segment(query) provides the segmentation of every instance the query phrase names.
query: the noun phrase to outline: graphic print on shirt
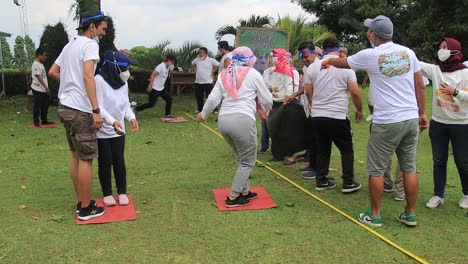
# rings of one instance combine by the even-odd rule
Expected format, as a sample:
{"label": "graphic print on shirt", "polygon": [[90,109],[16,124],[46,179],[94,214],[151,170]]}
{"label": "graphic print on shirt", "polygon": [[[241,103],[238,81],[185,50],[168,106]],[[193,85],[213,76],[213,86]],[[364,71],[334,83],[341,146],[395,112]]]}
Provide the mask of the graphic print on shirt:
{"label": "graphic print on shirt", "polygon": [[[460,107],[455,101],[453,95],[444,94],[440,89],[437,89],[436,93],[437,97],[437,106],[441,107],[443,109],[450,112],[458,112],[460,111]],[[454,87],[456,86],[451,86]]]}
{"label": "graphic print on shirt", "polygon": [[392,53],[384,54],[380,54],[378,62],[380,72],[385,76],[389,78],[402,75],[409,72],[411,68],[409,55],[404,51]]}

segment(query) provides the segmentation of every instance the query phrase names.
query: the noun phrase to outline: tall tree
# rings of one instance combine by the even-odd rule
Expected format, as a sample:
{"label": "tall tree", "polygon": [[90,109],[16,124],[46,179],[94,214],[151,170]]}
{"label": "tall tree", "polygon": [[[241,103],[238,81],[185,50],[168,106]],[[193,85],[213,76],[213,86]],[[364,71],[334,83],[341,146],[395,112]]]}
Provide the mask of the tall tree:
{"label": "tall tree", "polygon": [[27,35],[24,38],[25,51],[26,55],[26,64],[30,66],[33,62],[35,59],[35,51],[36,49],[35,44],[31,38]]}
{"label": "tall tree", "polygon": [[70,13],[73,14],[73,19],[79,23],[81,20],[83,14],[88,11],[100,11],[101,9],[101,1],[99,0],[76,0],[71,6],[69,10]]}
{"label": "tall tree", "polygon": [[23,37],[19,36],[18,35],[15,39],[14,50],[14,56],[13,61],[16,67],[22,71],[26,71],[27,67],[27,56],[24,45],[24,41]]}
{"label": "tall tree", "polygon": [[0,42],[2,51],[3,61],[3,65],[5,69],[13,69],[14,67],[13,61],[13,57],[11,53],[10,47],[5,37],[1,36],[0,38]]}
{"label": "tall tree", "polygon": [[[239,19],[238,22],[238,26],[241,27],[273,27],[274,23],[274,19],[272,17],[268,16],[263,16],[251,14],[249,18],[245,19]],[[237,34],[237,27],[233,25],[225,25],[217,30],[215,34],[215,37],[217,41],[221,40],[223,36],[228,35],[232,35],[236,36]]]}
{"label": "tall tree", "polygon": [[135,69],[144,70],[153,70],[156,65],[162,61],[165,53],[164,53],[167,48],[171,43],[168,41],[163,41],[150,48],[141,46],[132,48],[131,50],[133,63],[132,67]]}

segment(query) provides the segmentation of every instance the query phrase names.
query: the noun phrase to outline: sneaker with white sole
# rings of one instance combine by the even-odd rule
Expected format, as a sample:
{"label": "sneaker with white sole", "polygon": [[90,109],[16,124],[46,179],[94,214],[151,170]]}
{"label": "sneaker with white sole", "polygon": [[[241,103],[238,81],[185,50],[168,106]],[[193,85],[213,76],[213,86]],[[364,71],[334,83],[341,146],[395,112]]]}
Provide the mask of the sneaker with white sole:
{"label": "sneaker with white sole", "polygon": [[426,207],[432,209],[436,208],[444,204],[445,201],[444,198],[441,198],[437,196],[434,196],[427,202]]}
{"label": "sneaker with white sole", "polygon": [[405,212],[403,213],[402,213],[397,216],[397,220],[402,223],[406,225],[407,226],[411,227],[415,227],[417,225],[416,216],[415,214],[410,214]]}
{"label": "sneaker with white sole", "polygon": [[361,222],[369,226],[376,227],[382,227],[382,217],[380,216],[373,216],[371,210],[368,211],[360,214],[358,218],[360,222]]}
{"label": "sneaker with white sole", "polygon": [[460,208],[467,209],[468,209],[468,195],[464,195],[464,197],[460,200],[459,204]]}
{"label": "sneaker with white sole", "polygon": [[346,184],[344,183],[342,187],[342,193],[350,193],[358,191],[362,188],[362,185],[359,183],[353,181],[351,184]]}
{"label": "sneaker with white sole", "polygon": [[322,191],[335,188],[336,187],[336,183],[330,179],[328,178],[327,177],[324,181],[322,180],[317,180],[316,187],[315,189],[318,191]]}
{"label": "sneaker with white sole", "polygon": [[396,201],[402,201],[406,200],[406,197],[404,196],[395,196],[394,199]]}
{"label": "sneaker with white sole", "polygon": [[88,205],[90,206],[83,208],[83,206],[80,210],[78,217],[79,220],[84,221],[90,220],[101,216],[105,213],[105,209],[102,207],[97,207],[96,205],[92,204]]}

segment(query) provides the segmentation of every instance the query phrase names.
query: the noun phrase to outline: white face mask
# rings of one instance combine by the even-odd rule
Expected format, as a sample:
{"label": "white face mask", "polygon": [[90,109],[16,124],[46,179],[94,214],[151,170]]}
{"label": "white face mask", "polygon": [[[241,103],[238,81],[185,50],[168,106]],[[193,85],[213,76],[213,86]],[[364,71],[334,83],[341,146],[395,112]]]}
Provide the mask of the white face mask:
{"label": "white face mask", "polygon": [[120,73],[120,75],[119,75],[121,80],[126,83],[127,82],[131,75],[129,71],[130,70],[126,70],[126,71]]}
{"label": "white face mask", "polygon": [[446,49],[440,49],[438,52],[438,57],[441,62],[442,60],[442,62],[447,60],[451,55],[451,51]]}
{"label": "white face mask", "polygon": [[171,71],[173,71],[175,67],[173,66],[175,65],[170,65],[169,67],[168,65],[168,70]]}
{"label": "white face mask", "polygon": [[96,28],[93,33],[92,31],[92,39],[95,41],[99,44],[100,40],[98,36],[97,37]]}

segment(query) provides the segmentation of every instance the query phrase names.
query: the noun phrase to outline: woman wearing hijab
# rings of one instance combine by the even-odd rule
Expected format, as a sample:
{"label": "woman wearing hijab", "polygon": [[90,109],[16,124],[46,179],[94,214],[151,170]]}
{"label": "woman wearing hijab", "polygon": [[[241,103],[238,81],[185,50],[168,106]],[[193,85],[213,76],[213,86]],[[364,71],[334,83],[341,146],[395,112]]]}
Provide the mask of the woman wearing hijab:
{"label": "woman wearing hijab", "polygon": [[287,99],[293,95],[295,82],[294,79],[294,69],[289,60],[286,49],[275,49],[273,52],[273,63],[274,67],[270,68],[270,72],[269,76],[264,76],[265,81],[272,93],[273,97],[273,109],[270,114],[268,120],[268,127],[272,143],[271,147],[273,156],[273,160],[282,160],[286,158],[284,162],[288,165],[295,163],[295,159],[294,154],[306,148],[304,130],[304,126],[306,118],[303,108],[297,100],[288,101]]}
{"label": "woman wearing hijab", "polygon": [[256,198],[258,194],[250,192],[249,179],[256,162],[257,148],[257,134],[256,121],[257,97],[262,110],[267,114],[271,108],[272,102],[272,96],[263,82],[262,77],[258,71],[253,68],[257,59],[249,47],[238,47],[232,53],[232,58],[231,63],[228,68],[224,69],[219,76],[217,82],[207,100],[202,110],[197,117],[198,121],[206,120],[210,113],[221,103],[218,120],[219,130],[224,137],[226,141],[232,148],[237,156],[237,171],[233,181],[230,194],[226,200],[226,207],[233,207],[244,206],[250,204],[250,200]]}
{"label": "woman wearing hijab", "polygon": [[95,75],[97,96],[101,113],[104,120],[102,127],[97,133],[98,145],[98,170],[99,178],[104,198],[103,201],[106,206],[115,206],[117,203],[112,195],[112,185],[111,168],[113,168],[117,189],[119,205],[128,205],[129,200],[126,194],[126,170],[124,157],[125,141],[125,118],[131,123],[131,131],[134,132],[138,130],[138,123],[131,109],[128,94],[128,86],[127,81],[130,76],[128,69],[131,63],[130,58],[122,52],[106,51],[104,56],[105,58],[103,65],[96,77]]}
{"label": "woman wearing hijab", "polygon": [[444,37],[439,44],[438,59],[438,65],[420,62],[423,75],[432,81],[434,89],[432,116],[429,133],[431,140],[433,156],[433,165],[434,195],[425,206],[429,208],[437,208],[445,202],[445,189],[447,178],[447,168],[449,141],[452,143],[453,153],[455,161],[461,181],[463,196],[459,203],[460,208],[468,209],[468,95],[468,68],[462,64],[461,44],[455,39]]}

